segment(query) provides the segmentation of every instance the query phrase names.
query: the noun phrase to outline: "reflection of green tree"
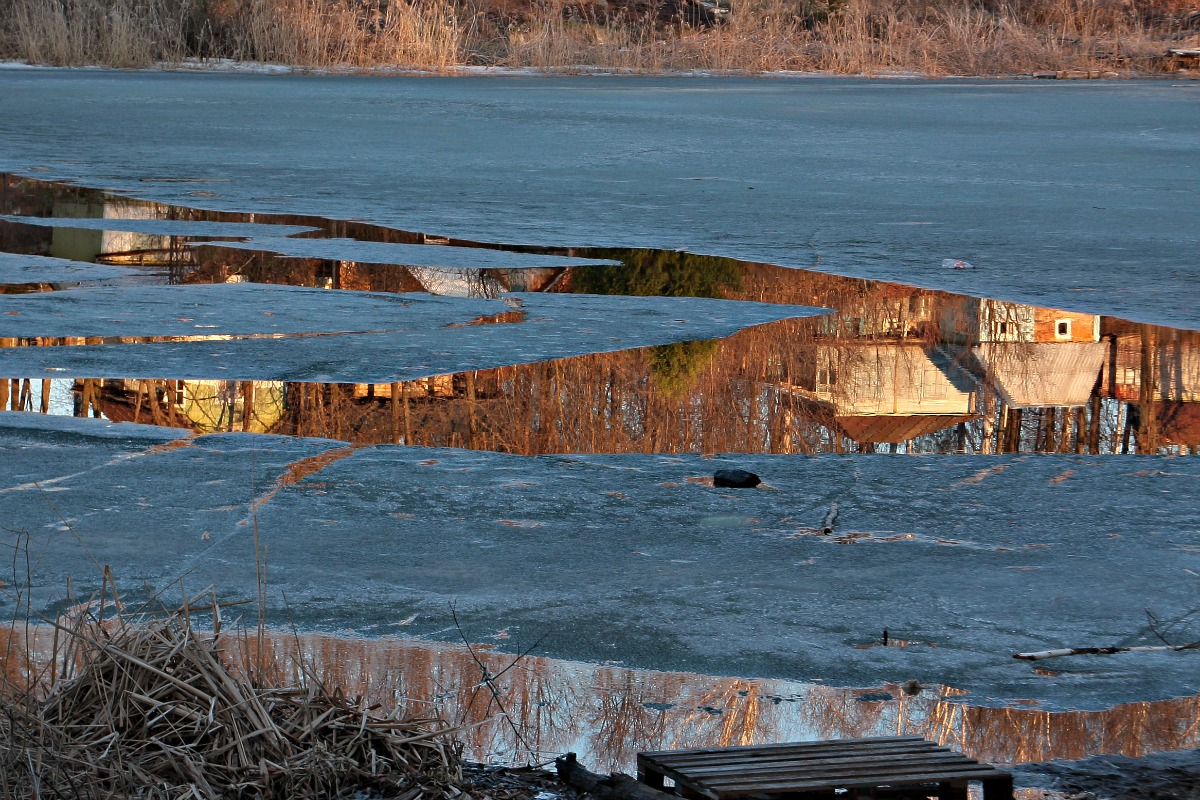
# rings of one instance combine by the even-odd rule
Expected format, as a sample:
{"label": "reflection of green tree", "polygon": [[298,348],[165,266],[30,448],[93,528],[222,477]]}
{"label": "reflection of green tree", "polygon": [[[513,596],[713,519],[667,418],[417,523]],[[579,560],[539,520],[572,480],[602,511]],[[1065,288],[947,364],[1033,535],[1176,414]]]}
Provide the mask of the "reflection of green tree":
{"label": "reflection of green tree", "polygon": [[[621,249],[594,251],[590,256],[622,261],[623,267],[601,267],[575,268],[572,272],[572,287],[576,293],[631,296],[696,297],[720,298],[742,289],[741,270],[733,259],[660,250]],[[718,351],[718,342],[714,340],[677,342],[652,348],[650,372],[653,385],[667,397],[678,397],[687,391]]]}
{"label": "reflection of green tree", "polygon": [[742,287],[741,273],[735,260],[720,257],[696,255],[674,251],[624,249],[594,251],[594,257],[623,261],[623,267],[598,267],[574,268],[572,275],[573,290],[578,293],[633,296],[654,296],[677,297],[684,296],[717,298],[726,296],[726,290],[739,291]]}
{"label": "reflection of green tree", "polygon": [[718,340],[705,340],[701,341],[686,341],[653,347],[651,351],[651,380],[656,388],[665,395],[673,398],[684,394],[692,385],[699,374],[710,362],[718,350]]}

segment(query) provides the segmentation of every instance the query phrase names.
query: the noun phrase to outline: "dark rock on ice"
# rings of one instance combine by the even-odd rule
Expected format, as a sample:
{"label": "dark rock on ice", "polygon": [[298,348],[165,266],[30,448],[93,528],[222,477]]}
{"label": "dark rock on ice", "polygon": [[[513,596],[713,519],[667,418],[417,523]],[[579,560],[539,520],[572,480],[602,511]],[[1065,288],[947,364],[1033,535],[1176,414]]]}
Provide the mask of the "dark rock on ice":
{"label": "dark rock on ice", "polygon": [[723,469],[715,472],[714,477],[714,486],[732,488],[754,488],[761,483],[760,477],[753,473],[738,469]]}

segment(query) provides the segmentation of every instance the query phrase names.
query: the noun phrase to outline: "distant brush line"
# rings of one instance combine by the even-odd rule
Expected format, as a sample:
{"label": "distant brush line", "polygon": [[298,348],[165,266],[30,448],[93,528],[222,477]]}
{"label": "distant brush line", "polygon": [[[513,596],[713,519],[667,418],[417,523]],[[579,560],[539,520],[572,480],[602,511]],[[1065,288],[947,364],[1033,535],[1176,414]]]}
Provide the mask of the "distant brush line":
{"label": "distant brush line", "polygon": [[488,2],[351,3],[322,0],[266,0],[254,3],[207,4],[191,0],[120,0],[104,4],[81,0],[0,0],[0,56],[43,65],[143,67],[198,58],[271,63],[310,68],[453,70],[464,65],[575,71],[599,68],[620,71],[822,71],[849,74],[1025,74],[1052,71],[1170,70],[1165,53],[1188,35],[1187,18],[1172,0],[1150,0],[1136,4],[1058,0],[1016,0],[969,5],[954,1],[806,0],[798,4],[776,0],[735,4],[727,24],[693,28],[685,14],[649,13],[619,2],[600,8],[585,0],[542,6]]}

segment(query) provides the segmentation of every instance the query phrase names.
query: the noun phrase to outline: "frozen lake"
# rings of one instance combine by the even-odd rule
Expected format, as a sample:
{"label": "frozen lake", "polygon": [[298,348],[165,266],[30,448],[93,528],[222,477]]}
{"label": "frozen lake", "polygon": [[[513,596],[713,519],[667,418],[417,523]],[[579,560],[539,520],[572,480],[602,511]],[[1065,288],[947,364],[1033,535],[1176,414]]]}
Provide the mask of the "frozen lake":
{"label": "frozen lake", "polygon": [[[475,79],[253,76],[21,70],[0,73],[0,170],[66,178],[147,198],[209,208],[318,214],[342,219],[369,218],[391,227],[483,241],[566,246],[600,245],[674,248],[862,276],[1198,329],[1200,218],[1193,187],[1200,178],[1200,85],[1194,82],[881,81],[828,79],[488,77]],[[980,268],[965,275],[942,269],[943,258],[963,258]]]}
{"label": "frozen lake", "polygon": [[[1017,662],[1021,650],[1194,641],[1200,549],[1200,216],[1190,190],[1200,168],[1200,84],[1147,83],[893,82],[805,79],[306,78],[0,70],[0,324],[0,504],[9,543],[31,551],[30,601],[46,613],[63,609],[68,578],[83,593],[99,582],[92,559],[112,564],[129,598],[182,581],[255,595],[254,527],[269,551],[272,616],[311,631],[453,642],[452,603],[469,638],[515,650],[542,638],[536,653],[559,659],[692,674],[667,681],[692,699],[669,702],[653,674],[630,673],[653,712],[703,710],[700,673],[776,682],[728,691],[731,715],[743,700],[888,685],[887,697],[828,699],[861,711],[858,727],[781,716],[754,736],[866,735],[911,714],[940,720],[952,703],[1061,712],[1198,694],[1194,653],[1161,652]],[[722,466],[755,470],[766,484],[750,491],[714,488],[711,474]],[[906,702],[897,687],[908,680],[932,688]],[[995,740],[973,752],[1020,758]],[[1159,704],[1163,721],[1191,712]],[[1156,747],[1148,733],[1129,752]]]}

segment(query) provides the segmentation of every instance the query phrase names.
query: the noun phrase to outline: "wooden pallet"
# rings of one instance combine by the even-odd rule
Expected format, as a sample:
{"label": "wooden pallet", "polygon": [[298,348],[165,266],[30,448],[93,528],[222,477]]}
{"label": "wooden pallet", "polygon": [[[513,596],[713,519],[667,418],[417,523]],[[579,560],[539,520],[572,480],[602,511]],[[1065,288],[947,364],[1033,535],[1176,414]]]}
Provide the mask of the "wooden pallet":
{"label": "wooden pallet", "polygon": [[676,793],[688,799],[727,800],[734,798],[846,798],[883,796],[892,797],[936,797],[946,800],[965,800],[969,782],[982,782],[984,800],[1012,800],[1013,783],[1011,774],[915,736],[905,736],[639,753],[637,757],[638,779],[647,785],[662,791],[666,777],[674,781]]}

